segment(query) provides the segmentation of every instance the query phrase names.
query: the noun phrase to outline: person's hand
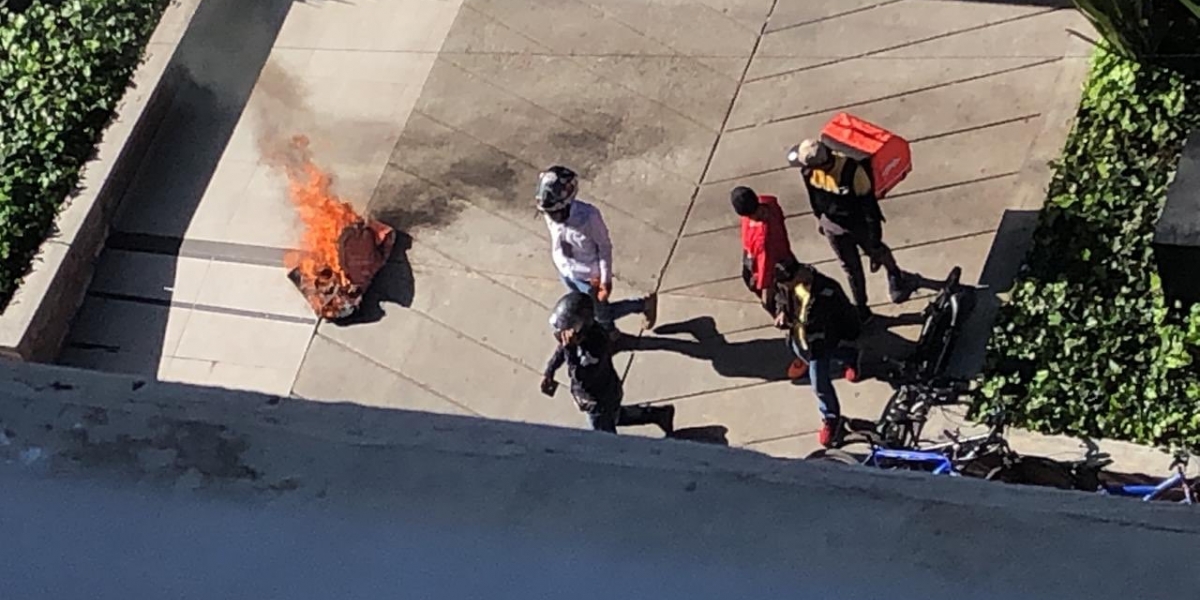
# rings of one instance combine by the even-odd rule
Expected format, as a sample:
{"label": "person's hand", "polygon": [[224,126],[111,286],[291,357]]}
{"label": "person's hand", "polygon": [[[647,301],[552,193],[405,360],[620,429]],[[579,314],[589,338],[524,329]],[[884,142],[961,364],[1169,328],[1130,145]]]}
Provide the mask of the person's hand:
{"label": "person's hand", "polygon": [[602,303],[607,302],[611,293],[612,283],[610,282],[601,282],[597,289],[597,300]]}
{"label": "person's hand", "polygon": [[547,376],[542,379],[540,386],[540,391],[545,395],[551,397],[555,394],[558,384],[553,378]]}
{"label": "person's hand", "polygon": [[787,321],[786,316],[782,311],[775,316],[774,324],[776,328],[782,329],[786,329],[787,325]]}
{"label": "person's hand", "polygon": [[565,329],[567,330],[560,331],[556,333],[556,338],[562,345],[567,346],[571,345],[574,340],[576,332],[574,329]]}

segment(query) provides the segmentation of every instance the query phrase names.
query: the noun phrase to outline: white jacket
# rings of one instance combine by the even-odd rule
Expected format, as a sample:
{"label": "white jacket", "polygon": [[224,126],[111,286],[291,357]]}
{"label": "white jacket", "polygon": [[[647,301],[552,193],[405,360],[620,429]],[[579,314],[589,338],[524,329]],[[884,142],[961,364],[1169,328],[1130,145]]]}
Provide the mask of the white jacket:
{"label": "white jacket", "polygon": [[600,212],[595,206],[576,199],[571,205],[569,218],[563,223],[557,223],[545,216],[551,239],[552,255],[555,266],[564,277],[587,281],[598,279],[602,282],[612,282],[612,246],[607,227]]}

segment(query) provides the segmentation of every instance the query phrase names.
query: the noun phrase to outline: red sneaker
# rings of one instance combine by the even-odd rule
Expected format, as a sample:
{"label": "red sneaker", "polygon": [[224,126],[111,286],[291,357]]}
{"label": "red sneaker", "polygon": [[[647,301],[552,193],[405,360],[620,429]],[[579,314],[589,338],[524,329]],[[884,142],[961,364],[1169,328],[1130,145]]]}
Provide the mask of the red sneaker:
{"label": "red sneaker", "polygon": [[787,377],[791,380],[796,380],[804,378],[808,374],[809,366],[807,362],[798,358],[792,361],[787,368]]}
{"label": "red sneaker", "polygon": [[859,374],[856,368],[852,366],[846,366],[845,370],[843,375],[845,380],[852,383],[857,383],[859,380]]}
{"label": "red sneaker", "polygon": [[860,381],[861,375],[861,363],[862,355],[861,351],[857,351],[852,363],[846,365],[843,375],[845,380],[851,383],[856,383]]}
{"label": "red sneaker", "polygon": [[818,433],[818,441],[820,445],[827,448],[832,447],[835,439],[836,427],[838,420],[837,418],[824,420],[822,426]]}

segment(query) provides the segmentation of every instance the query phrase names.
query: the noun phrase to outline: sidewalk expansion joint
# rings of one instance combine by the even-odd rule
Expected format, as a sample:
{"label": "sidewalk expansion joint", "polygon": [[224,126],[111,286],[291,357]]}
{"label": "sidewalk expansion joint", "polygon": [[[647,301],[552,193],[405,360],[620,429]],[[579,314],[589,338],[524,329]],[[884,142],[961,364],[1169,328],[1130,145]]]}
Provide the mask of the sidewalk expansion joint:
{"label": "sidewalk expansion joint", "polygon": [[302,317],[291,315],[221,306],[163,298],[156,298],[120,293],[91,290],[87,293],[88,297],[168,308],[178,308],[264,320],[297,324],[316,325],[318,321],[315,317]]}
{"label": "sidewalk expansion joint", "polygon": [[[917,46],[929,42],[983,30],[998,26],[1033,18],[1061,10],[1057,7],[1043,10],[980,24],[951,31],[941,33],[878,49],[838,58],[832,60],[761,76],[748,80],[747,84],[785,76],[850,61],[871,57],[888,52]],[[902,61],[909,57],[897,57]]]}

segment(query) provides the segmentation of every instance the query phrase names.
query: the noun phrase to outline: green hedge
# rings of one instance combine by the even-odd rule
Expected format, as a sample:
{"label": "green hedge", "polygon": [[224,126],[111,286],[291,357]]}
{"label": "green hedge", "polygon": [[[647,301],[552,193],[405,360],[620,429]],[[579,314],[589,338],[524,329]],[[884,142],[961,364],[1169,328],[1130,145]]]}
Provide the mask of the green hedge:
{"label": "green hedge", "polygon": [[1200,40],[1200,0],[1073,0],[1075,4],[1104,38],[1111,49],[1125,56],[1147,63],[1170,68],[1192,76],[1200,76],[1200,60],[1196,59],[1197,40]]}
{"label": "green hedge", "polygon": [[82,166],[89,158],[139,62],[145,44],[169,0],[64,0],[36,1],[18,13],[0,7],[0,309],[7,305],[42,241],[49,235],[58,209],[77,184]]}
{"label": "green hedge", "polygon": [[1165,306],[1149,242],[1187,135],[1200,124],[1200,84],[1186,81],[1173,72],[1146,67],[1103,53],[1096,58],[1074,129],[1055,172],[1030,252],[1013,291],[1011,302],[1002,308],[991,340],[982,393],[975,408],[1008,407],[1017,425],[1047,432],[1111,438],[1163,445],[1200,446],[1200,306],[1186,316]]}

